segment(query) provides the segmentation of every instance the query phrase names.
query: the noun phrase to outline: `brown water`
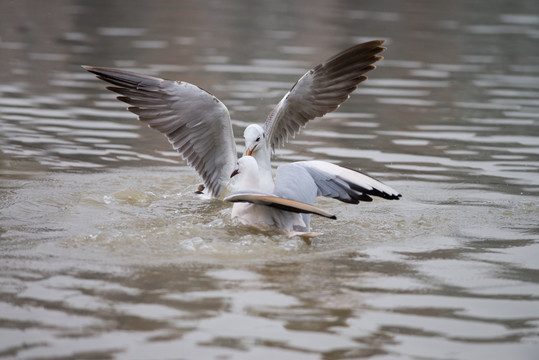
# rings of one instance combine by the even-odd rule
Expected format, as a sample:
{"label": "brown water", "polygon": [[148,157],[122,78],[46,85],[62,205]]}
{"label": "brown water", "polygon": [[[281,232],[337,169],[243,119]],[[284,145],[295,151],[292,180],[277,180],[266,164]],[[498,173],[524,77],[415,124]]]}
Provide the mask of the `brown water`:
{"label": "brown water", "polygon": [[[534,0],[487,2],[461,1],[255,1],[212,2],[196,1],[7,1],[0,2],[0,193],[0,358],[48,359],[538,359],[539,350],[539,3]],[[321,198],[317,205],[337,214],[338,220],[313,219],[313,230],[323,232],[309,246],[298,239],[259,233],[232,224],[229,205],[194,195],[199,179],[170,148],[163,136],[145,127],[103,88],[104,84],[80,68],[80,64],[113,66],[195,83],[218,96],[229,107],[240,148],[243,127],[252,122],[263,122],[267,113],[303,72],[335,53],[358,42],[379,38],[388,40],[385,59],[349,101],[328,117],[314,121],[291,143],[275,155],[274,164],[303,159],[322,159],[365,171],[403,192],[401,201],[379,201],[352,206]]]}

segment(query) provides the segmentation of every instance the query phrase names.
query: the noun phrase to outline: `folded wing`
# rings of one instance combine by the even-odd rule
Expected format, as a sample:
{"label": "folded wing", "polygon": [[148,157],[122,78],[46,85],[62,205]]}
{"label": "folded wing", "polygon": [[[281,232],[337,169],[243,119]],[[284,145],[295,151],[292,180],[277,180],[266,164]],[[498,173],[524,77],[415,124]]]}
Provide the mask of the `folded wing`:
{"label": "folded wing", "polygon": [[108,89],[119,94],[118,99],[131,105],[128,110],[138,115],[140,120],[149,126],[165,134],[171,144],[198,173],[212,196],[219,197],[229,179],[237,160],[237,156],[232,127],[228,110],[225,105],[214,96],[192,84],[167,80],[117,69],[87,66],[82,66],[88,71],[96,74],[98,78],[112,84]]}

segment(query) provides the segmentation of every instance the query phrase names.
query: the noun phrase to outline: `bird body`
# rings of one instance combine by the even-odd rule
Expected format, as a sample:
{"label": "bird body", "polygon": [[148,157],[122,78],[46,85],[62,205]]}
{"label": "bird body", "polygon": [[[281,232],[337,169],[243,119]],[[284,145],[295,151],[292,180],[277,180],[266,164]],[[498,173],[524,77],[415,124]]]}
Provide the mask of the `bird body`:
{"label": "bird body", "polygon": [[365,174],[323,161],[301,161],[282,165],[278,167],[274,187],[270,194],[260,190],[260,174],[257,161],[254,157],[246,155],[238,160],[238,167],[232,175],[239,174],[237,190],[223,199],[234,203],[231,216],[243,224],[263,229],[278,229],[290,235],[306,234],[310,233],[310,218],[312,214],[334,219],[335,216],[313,205],[316,197],[321,196],[333,198],[348,203],[357,204],[361,201],[372,201],[371,195],[395,201],[401,197],[400,193],[379,181]]}
{"label": "bird body", "polygon": [[[231,213],[232,219],[237,219],[240,223],[264,230],[273,229],[278,229],[290,233],[294,231],[308,231],[310,214],[303,214],[299,212],[282,210],[284,209],[278,205],[284,206],[283,201],[288,200],[285,198],[280,198],[275,194],[264,192],[260,185],[261,174],[259,172],[258,164],[255,158],[247,155],[239,159],[237,172],[240,177],[237,186],[237,192],[232,193],[223,200],[227,201],[234,202]],[[287,205],[291,208],[296,204],[290,201]]]}

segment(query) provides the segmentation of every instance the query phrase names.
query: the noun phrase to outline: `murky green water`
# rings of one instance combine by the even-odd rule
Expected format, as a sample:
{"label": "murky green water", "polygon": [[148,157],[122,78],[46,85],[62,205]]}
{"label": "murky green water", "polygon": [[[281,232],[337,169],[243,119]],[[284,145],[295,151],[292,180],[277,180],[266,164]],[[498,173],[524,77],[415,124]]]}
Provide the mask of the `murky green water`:
{"label": "murky green water", "polygon": [[[35,359],[350,359],[536,359],[539,355],[539,170],[539,6],[536,1],[469,2],[243,1],[226,2],[66,1],[0,1],[0,193],[0,358]],[[321,159],[364,171],[381,179],[404,194],[400,201],[378,201],[352,206],[321,198],[317,205],[337,215],[338,220],[313,219],[312,229],[323,233],[308,246],[300,239],[257,233],[230,222],[230,205],[193,194],[199,180],[161,135],[141,125],[81,64],[119,67],[194,83],[218,96],[230,110],[240,150],[242,129],[251,122],[262,122],[275,103],[308,68],[352,44],[376,38],[388,39],[385,58],[367,80],[338,111],[315,121],[274,158],[274,164],[305,159]]]}

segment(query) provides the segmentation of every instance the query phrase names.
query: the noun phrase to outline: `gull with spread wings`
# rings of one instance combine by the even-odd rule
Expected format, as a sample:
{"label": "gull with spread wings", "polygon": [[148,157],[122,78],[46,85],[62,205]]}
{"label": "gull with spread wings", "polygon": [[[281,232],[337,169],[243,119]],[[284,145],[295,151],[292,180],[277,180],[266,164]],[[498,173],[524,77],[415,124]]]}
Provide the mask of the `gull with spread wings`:
{"label": "gull with spread wings", "polygon": [[[205,187],[213,198],[222,198],[224,190],[238,164],[235,140],[228,110],[219,99],[195,85],[182,81],[173,81],[113,68],[82,66],[88,71],[110,84],[107,89],[119,94],[118,99],[129,104],[128,110],[136,114],[142,122],[166,135],[170,143],[197,172],[202,179]],[[258,170],[257,187],[250,190],[271,194],[275,189],[270,161],[272,152],[286,143],[290,137],[294,137],[309,120],[325,115],[340,106],[366,77],[365,73],[375,69],[374,63],[382,59],[379,54],[384,51],[383,40],[375,40],[350,47],[310,70],[299,79],[268,116],[263,126],[256,124],[249,125],[244,131],[245,147],[243,155],[255,157],[256,168],[251,161],[242,167]],[[339,171],[343,168],[325,162],[330,177],[335,175],[331,171]],[[253,197],[233,198],[228,197],[227,201],[240,202],[253,202]],[[292,206],[286,211],[303,212],[300,208]],[[398,198],[397,192],[392,189],[390,198]],[[262,206],[272,206],[265,202]]]}

